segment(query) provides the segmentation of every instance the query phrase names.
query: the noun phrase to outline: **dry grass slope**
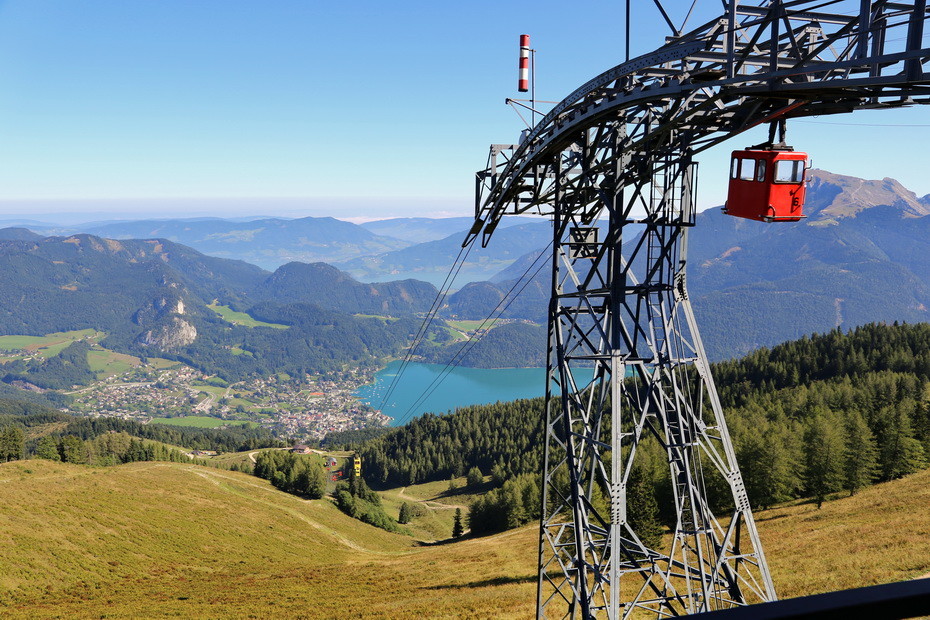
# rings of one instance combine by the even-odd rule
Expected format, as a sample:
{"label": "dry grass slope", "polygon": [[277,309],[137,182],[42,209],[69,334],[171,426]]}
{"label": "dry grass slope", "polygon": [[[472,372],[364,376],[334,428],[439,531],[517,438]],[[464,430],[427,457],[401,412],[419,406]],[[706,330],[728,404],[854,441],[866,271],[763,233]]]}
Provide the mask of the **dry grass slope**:
{"label": "dry grass slope", "polygon": [[[351,520],[325,500],[305,501],[277,491],[264,481],[242,474],[180,464],[141,463],[102,470],[37,461],[0,464],[0,612],[0,616],[18,618],[137,618],[141,617],[368,618],[524,618],[532,616],[535,591],[536,529],[532,526],[481,539],[425,546]],[[810,505],[785,507],[758,514],[759,525],[781,597],[787,597],[917,577],[930,569],[930,470],[826,505],[821,511]]]}
{"label": "dry grass slope", "polygon": [[141,463],[102,470],[36,461],[0,464],[0,487],[5,500],[0,507],[0,616],[17,618],[266,617],[312,618],[399,617],[414,613],[431,617],[487,617],[499,605],[505,617],[524,617],[530,612],[531,588],[519,578],[531,579],[532,538],[524,530],[462,545],[420,546],[407,537],[390,534],[346,517],[326,500],[305,501],[276,490],[266,482],[247,475],[182,464]]}

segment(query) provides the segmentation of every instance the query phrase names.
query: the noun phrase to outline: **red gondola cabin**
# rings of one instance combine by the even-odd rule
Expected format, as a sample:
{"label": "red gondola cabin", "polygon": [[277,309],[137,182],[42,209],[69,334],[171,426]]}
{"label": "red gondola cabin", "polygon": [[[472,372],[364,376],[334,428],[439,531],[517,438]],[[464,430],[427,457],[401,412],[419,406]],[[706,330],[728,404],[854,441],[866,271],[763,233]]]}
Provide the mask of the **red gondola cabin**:
{"label": "red gondola cabin", "polygon": [[732,152],[728,197],[724,210],[728,215],[767,222],[797,221],[804,217],[802,211],[805,198],[805,172],[807,164],[807,153],[788,150],[743,150]]}

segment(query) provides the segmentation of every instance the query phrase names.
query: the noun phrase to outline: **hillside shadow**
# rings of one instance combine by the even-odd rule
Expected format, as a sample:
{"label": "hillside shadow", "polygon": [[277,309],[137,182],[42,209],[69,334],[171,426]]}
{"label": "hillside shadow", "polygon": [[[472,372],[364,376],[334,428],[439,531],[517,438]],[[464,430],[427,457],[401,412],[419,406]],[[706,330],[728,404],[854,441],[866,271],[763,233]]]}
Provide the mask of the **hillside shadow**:
{"label": "hillside shadow", "polygon": [[452,489],[446,489],[436,495],[433,499],[448,498],[454,498],[457,496],[461,496],[481,494],[485,493],[497,487],[491,480],[483,482],[479,485],[472,486],[466,485]]}
{"label": "hillside shadow", "polygon": [[537,575],[527,575],[529,576],[507,577],[498,577],[490,579],[459,584],[452,584],[427,586],[423,589],[432,590],[462,589],[480,587],[497,586],[513,584],[532,583],[537,580]]}

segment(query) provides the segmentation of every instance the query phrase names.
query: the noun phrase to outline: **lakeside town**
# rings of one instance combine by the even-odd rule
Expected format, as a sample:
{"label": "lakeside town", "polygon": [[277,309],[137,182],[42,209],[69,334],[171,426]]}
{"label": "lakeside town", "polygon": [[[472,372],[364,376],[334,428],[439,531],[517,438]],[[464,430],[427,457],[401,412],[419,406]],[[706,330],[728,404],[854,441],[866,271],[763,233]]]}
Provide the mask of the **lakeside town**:
{"label": "lakeside town", "polygon": [[325,379],[308,376],[298,380],[283,373],[230,384],[189,367],[179,364],[170,368],[157,368],[151,365],[142,365],[71,392],[73,400],[66,411],[78,415],[113,417],[147,423],[154,421],[161,423],[196,426],[216,426],[247,423],[258,424],[294,438],[319,439],[332,432],[387,425],[391,418],[363,403],[355,395],[356,390],[373,379],[370,371],[348,370],[338,379]]}

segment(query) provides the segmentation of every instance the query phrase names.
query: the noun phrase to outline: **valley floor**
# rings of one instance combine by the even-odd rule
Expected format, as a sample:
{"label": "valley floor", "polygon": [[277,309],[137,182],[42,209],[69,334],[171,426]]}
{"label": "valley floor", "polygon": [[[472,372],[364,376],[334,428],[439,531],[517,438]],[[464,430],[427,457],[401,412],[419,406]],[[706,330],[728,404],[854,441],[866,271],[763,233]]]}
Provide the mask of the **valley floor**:
{"label": "valley floor", "polygon": [[[183,464],[141,463],[109,468],[92,468],[39,461],[21,461],[0,465],[0,486],[5,501],[0,504],[0,616],[15,618],[149,618],[153,617],[306,618],[530,618],[534,613],[537,527],[529,526],[494,536],[448,543],[425,544],[364,525],[343,515],[327,500],[306,501],[276,490],[265,481],[243,474]],[[905,479],[872,487],[853,497],[829,502],[820,510],[808,503],[758,513],[759,528],[781,598],[914,578],[930,572],[930,470]],[[419,491],[407,489],[401,494],[412,498]]]}

